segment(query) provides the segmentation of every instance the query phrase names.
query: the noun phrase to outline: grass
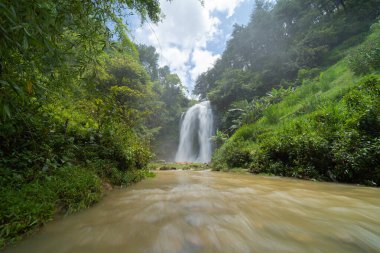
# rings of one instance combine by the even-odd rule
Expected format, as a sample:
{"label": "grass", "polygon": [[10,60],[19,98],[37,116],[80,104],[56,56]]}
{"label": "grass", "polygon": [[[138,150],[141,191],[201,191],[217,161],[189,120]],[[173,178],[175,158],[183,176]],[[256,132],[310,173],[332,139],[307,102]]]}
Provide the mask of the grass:
{"label": "grass", "polygon": [[146,170],[135,170],[123,172],[119,170],[110,168],[106,175],[99,175],[97,168],[66,167],[62,167],[50,173],[42,174],[37,178],[29,182],[8,170],[4,168],[0,169],[1,182],[0,195],[0,249],[8,245],[12,244],[33,233],[39,228],[54,218],[56,214],[65,215],[74,213],[91,206],[102,198],[104,190],[102,181],[110,182],[115,185],[121,185],[128,186],[141,180],[145,177],[154,177],[155,174]]}
{"label": "grass", "polygon": [[[352,86],[345,86],[346,92],[341,92],[337,97],[336,88],[325,90],[319,101],[306,96],[302,86],[301,93],[309,103],[307,109],[303,108],[302,112],[285,117],[275,123],[271,121],[259,121],[253,124],[245,126],[237,131],[220,149],[215,152],[213,159],[213,166],[218,169],[239,167],[248,168],[254,173],[270,173],[278,175],[302,178],[374,185],[380,184],[378,160],[380,151],[378,143],[378,113],[380,109],[377,98],[379,90],[379,75],[371,75],[363,78]],[[272,106],[271,113],[279,116],[281,110],[288,113],[293,107],[284,109],[282,104],[288,102],[288,97],[283,102]],[[332,94],[335,99],[327,100]],[[278,111],[273,110],[277,107]]]}
{"label": "grass", "polygon": [[295,92],[286,97],[279,103],[269,106],[267,110],[264,112],[264,116],[254,123],[240,128],[232,138],[241,137],[245,139],[250,136],[255,138],[257,130],[258,131],[265,129],[265,131],[273,130],[280,127],[289,120],[299,118],[316,110],[333,101],[339,101],[361,78],[355,75],[349,68],[347,62],[343,59],[320,74],[320,76],[312,80],[306,79],[301,86],[297,88]]}
{"label": "grass", "polygon": [[[226,171],[230,168],[238,167],[249,168],[252,173],[267,173],[301,178],[356,183],[361,183],[369,185],[380,185],[380,178],[377,173],[380,169],[378,163],[380,150],[378,144],[378,117],[379,105],[378,101],[379,70],[377,64],[367,70],[365,77],[354,72],[349,60],[350,54],[362,45],[347,50],[347,56],[323,71],[318,76],[311,79],[304,79],[301,86],[297,87],[295,91],[283,98],[281,102],[269,106],[258,121],[243,126],[214,153],[212,164],[216,169]],[[373,30],[375,35],[371,35],[363,43],[367,42],[380,34],[380,28]]]}
{"label": "grass", "polygon": [[67,214],[73,213],[87,207],[100,200],[103,191],[99,177],[93,172],[77,167],[66,167],[60,169],[53,174],[41,176],[32,182],[19,184],[14,179],[13,184],[9,183],[0,190],[0,199],[2,200],[0,204],[0,248],[7,244],[16,242],[53,218],[57,210],[60,210]]}

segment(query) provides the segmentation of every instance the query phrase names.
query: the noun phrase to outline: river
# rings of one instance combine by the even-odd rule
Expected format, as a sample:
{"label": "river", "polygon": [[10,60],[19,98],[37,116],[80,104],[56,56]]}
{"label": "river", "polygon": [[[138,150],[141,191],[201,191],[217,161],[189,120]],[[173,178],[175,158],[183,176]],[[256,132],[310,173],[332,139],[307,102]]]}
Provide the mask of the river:
{"label": "river", "polygon": [[123,252],[160,252],[164,253],[179,252],[308,252],[380,252],[380,189],[347,185],[306,181],[292,179],[200,171],[160,171],[155,178],[145,180],[129,188],[113,190],[99,203],[93,207],[79,213],[48,224],[37,234],[8,249],[4,252],[72,253]]}

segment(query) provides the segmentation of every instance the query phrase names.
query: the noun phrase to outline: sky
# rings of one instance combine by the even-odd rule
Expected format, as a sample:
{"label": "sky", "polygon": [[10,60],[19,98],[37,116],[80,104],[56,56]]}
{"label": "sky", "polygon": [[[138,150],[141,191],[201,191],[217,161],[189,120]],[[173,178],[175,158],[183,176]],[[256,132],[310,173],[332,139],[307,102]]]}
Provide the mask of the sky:
{"label": "sky", "polygon": [[159,66],[169,66],[172,72],[177,73],[185,87],[188,89],[189,93],[193,90],[197,76],[212,67],[216,60],[223,53],[227,41],[230,37],[235,23],[241,25],[247,24],[254,5],[254,0],[204,0],[204,5],[198,0],[174,0],[170,2],[166,0],[160,0],[162,12],[165,16],[162,22],[155,24],[148,22],[142,25],[136,18],[129,21],[129,27],[131,31],[131,36],[135,43],[142,44],[151,45],[155,47],[160,55]]}

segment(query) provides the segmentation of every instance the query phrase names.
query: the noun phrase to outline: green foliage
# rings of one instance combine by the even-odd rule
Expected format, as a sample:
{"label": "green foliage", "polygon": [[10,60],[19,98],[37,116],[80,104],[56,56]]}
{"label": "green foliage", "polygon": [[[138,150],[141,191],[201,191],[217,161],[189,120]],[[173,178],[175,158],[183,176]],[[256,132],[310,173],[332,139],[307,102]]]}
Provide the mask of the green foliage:
{"label": "green foliage", "polygon": [[151,177],[152,175],[149,171],[145,169],[139,170],[131,170],[124,172],[123,172],[119,170],[115,167],[110,167],[105,171],[107,178],[113,185],[124,186],[128,186],[132,184],[136,183],[140,181],[144,178],[147,177]]}
{"label": "green foliage", "polygon": [[[285,119],[281,125],[277,122],[263,121],[242,128],[217,151],[213,158],[213,162],[217,168],[225,166],[229,168],[238,167],[249,167],[252,173],[268,173],[277,175],[355,183],[374,185],[380,185],[380,169],[379,165],[380,143],[380,104],[378,98],[380,91],[380,80],[378,76],[366,76],[354,87],[347,91],[343,97],[338,97],[336,101],[325,101],[319,107],[315,107],[292,119]],[[272,127],[260,131],[260,124],[268,124]],[[280,111],[275,111],[277,107],[272,106],[268,108],[280,115]],[[289,97],[298,94],[297,91]],[[278,105],[284,104],[286,99]]]}
{"label": "green foliage", "polygon": [[[52,219],[58,207],[63,213],[72,213],[89,206],[100,199],[102,192],[100,180],[95,173],[82,169],[74,167],[63,167],[47,175],[42,175],[31,182],[26,183],[22,180],[17,180],[20,184],[15,183],[14,179],[7,182],[3,182],[0,194],[2,200],[0,204],[0,247],[19,239],[26,234],[41,226],[48,221]],[[10,173],[10,170],[1,169],[2,173]]]}
{"label": "green foliage", "polygon": [[325,139],[312,132],[308,132],[304,129],[301,130],[303,134],[291,134],[295,131],[300,132],[300,125],[290,126],[297,129],[289,129],[276,135],[272,135],[260,143],[261,152],[255,153],[253,159],[256,161],[250,165],[253,171],[258,172],[272,173],[284,176],[289,176],[307,178],[316,178],[325,177],[330,165],[329,154],[328,150],[329,144]]}
{"label": "green foliage", "polygon": [[58,206],[66,210],[66,213],[72,213],[87,207],[91,205],[96,202],[98,202],[101,196],[102,192],[101,182],[99,178],[96,174],[90,171],[83,169],[72,167],[64,167],[59,169],[58,169],[54,177],[50,180],[49,184],[51,184],[54,186],[49,186],[54,189],[54,191],[57,195],[58,202]]}
{"label": "green foliage", "polygon": [[222,146],[228,138],[228,135],[219,130],[217,130],[215,136],[212,136],[211,140],[212,140],[215,145],[216,148],[218,148]]}
{"label": "green foliage", "polygon": [[[243,124],[215,153],[213,157],[213,165],[218,169],[241,167],[249,168],[251,172],[273,174],[303,178],[375,185],[380,184],[379,163],[380,110],[379,105],[379,76],[371,75],[361,78],[352,72],[352,60],[358,49],[363,49],[377,41],[379,31],[374,24],[371,33],[360,46],[346,50],[347,57],[324,71],[314,70],[300,70],[298,76],[298,81],[303,84],[280,97],[271,104],[269,95],[257,99],[262,107],[255,107],[246,102],[236,102],[231,105],[240,105],[224,114],[234,113],[243,116],[245,111],[258,115],[250,124]],[[366,72],[375,72],[375,68],[367,66]],[[236,124],[236,118],[232,122]]]}
{"label": "green foliage", "polygon": [[[372,26],[372,33],[377,33],[369,40],[354,52],[350,52],[350,48],[361,43],[380,13],[378,0],[359,1],[289,0],[267,1],[257,0],[250,21],[246,26],[235,25],[231,38],[227,43],[226,49],[211,69],[199,76],[194,89],[194,93],[210,100],[219,115],[220,122],[217,122],[222,131],[233,131],[245,123],[239,116],[232,116],[239,113],[235,109],[243,109],[237,104],[244,100],[249,101],[257,97],[263,97],[274,88],[294,86],[298,86],[307,81],[312,82],[318,80],[320,72],[344,58],[347,54],[351,54],[350,63],[355,73],[367,73],[378,69],[378,37],[377,24]],[[279,122],[278,115],[271,109],[266,110],[266,119],[271,123]],[[327,81],[314,87],[327,91],[331,82]],[[314,110],[317,104],[305,104],[305,112]],[[261,117],[260,113],[248,117],[248,122],[254,121],[256,117]]]}
{"label": "green foliage", "polygon": [[228,130],[231,134],[239,128],[244,125],[254,123],[265,115],[268,120],[273,123],[278,120],[270,107],[270,105],[278,103],[285,97],[290,94],[295,90],[292,88],[285,89],[281,87],[282,88],[277,89],[273,89],[264,96],[262,97],[258,97],[249,102],[246,100],[237,101],[231,104],[231,108],[227,112],[223,118],[222,123],[222,128],[232,123]]}
{"label": "green foliage", "polygon": [[[23,0],[19,1],[2,1],[0,5],[0,24],[1,28],[0,55],[0,87],[1,91],[0,102],[0,117],[2,121],[7,119],[24,103],[28,103],[31,96],[38,99],[43,99],[47,92],[52,92],[58,87],[67,87],[72,80],[82,76],[83,72],[89,69],[92,63],[97,62],[97,56],[112,44],[114,34],[120,38],[121,45],[133,55],[137,55],[137,51],[127,35],[127,27],[121,22],[121,18],[130,10],[134,10],[145,19],[149,17],[153,22],[158,22],[160,18],[160,9],[158,1],[154,0],[148,1],[141,0],[135,1],[99,1],[95,4],[91,1],[84,2],[77,0],[61,1],[44,0],[32,1]],[[107,27],[107,23],[114,23],[114,32]]]}
{"label": "green foliage", "polygon": [[51,219],[54,213],[54,206],[55,194],[51,189],[47,189],[37,181],[34,183],[24,185],[20,188],[15,189],[2,186],[0,193],[2,199],[0,209],[0,247],[19,239],[24,234],[40,226],[47,221]]}
{"label": "green foliage", "polygon": [[246,98],[252,92],[250,87],[246,84],[249,82],[249,74],[243,70],[237,69],[226,69],[223,73],[222,79],[217,82],[217,87],[212,91],[208,95],[209,98],[217,108],[222,109],[222,110],[226,108],[230,105],[232,101],[240,100]]}
{"label": "green foliage", "polygon": [[223,145],[222,148],[217,150],[214,155],[212,163],[214,168],[218,170],[223,169],[226,165],[228,168],[241,167],[247,167],[251,161],[250,152],[246,145],[245,141],[240,140],[236,140],[233,142],[230,141]]}
{"label": "green foliage", "polygon": [[380,48],[379,44],[380,36],[380,32],[375,32],[374,30],[380,31],[380,24],[375,24],[371,27],[373,31],[373,35],[366,42],[362,44],[350,53],[348,60],[350,67],[356,74],[365,74],[369,73],[373,71],[380,71]]}
{"label": "green foliage", "polygon": [[147,47],[141,44],[138,49],[140,53],[140,60],[154,82],[152,89],[156,94],[157,102],[153,105],[157,109],[154,114],[150,115],[148,119],[148,125],[154,129],[155,139],[153,149],[157,158],[162,159],[173,160],[179,140],[178,131],[178,126],[183,112],[188,108],[189,100],[185,94],[186,91],[177,74],[171,73],[168,65],[160,68],[158,65],[158,55],[153,47]]}
{"label": "green foliage", "polygon": [[[155,56],[152,49],[140,57],[136,48],[127,35],[128,28],[121,20],[132,11],[140,15],[144,21],[148,18],[157,23],[161,16],[159,2],[155,0],[119,1],[82,1],[74,0],[62,1],[42,0],[1,1],[0,6],[0,132],[0,195],[2,201],[0,212],[0,247],[13,241],[43,224],[52,218],[56,211],[61,209],[66,213],[71,213],[86,207],[99,200],[102,192],[101,180],[127,186],[151,175],[145,168],[152,157],[151,141],[168,121],[158,121],[154,118],[162,112],[169,114],[172,104],[177,113],[170,120],[179,119],[178,110],[186,105],[187,100],[182,92],[178,77],[165,69],[158,69],[154,58],[151,72],[147,71],[143,59]],[[157,90],[153,89],[152,79],[167,87]],[[162,111],[162,106],[170,99],[174,102]],[[155,79],[156,71],[160,81]]]}
{"label": "green foliage", "polygon": [[141,63],[149,74],[152,80],[153,81],[157,80],[159,75],[158,70],[158,62],[159,56],[156,52],[156,49],[152,46],[148,46],[141,44],[143,45],[138,45],[139,57]]}
{"label": "green foliage", "polygon": [[305,79],[312,79],[318,77],[321,71],[321,69],[317,68],[313,68],[309,69],[301,69],[298,71],[297,80],[301,80],[301,81]]}

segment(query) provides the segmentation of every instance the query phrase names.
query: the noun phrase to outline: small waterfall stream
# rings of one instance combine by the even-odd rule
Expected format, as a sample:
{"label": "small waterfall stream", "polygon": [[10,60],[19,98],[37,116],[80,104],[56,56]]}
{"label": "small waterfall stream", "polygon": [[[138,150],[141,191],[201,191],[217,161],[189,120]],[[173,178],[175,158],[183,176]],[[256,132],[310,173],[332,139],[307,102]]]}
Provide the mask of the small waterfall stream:
{"label": "small waterfall stream", "polygon": [[204,101],[193,106],[189,108],[183,117],[180,130],[180,141],[178,149],[176,154],[175,161],[178,162],[193,162],[206,163],[210,162],[212,153],[212,147],[210,139],[213,133],[213,116],[211,108],[209,101]]}

